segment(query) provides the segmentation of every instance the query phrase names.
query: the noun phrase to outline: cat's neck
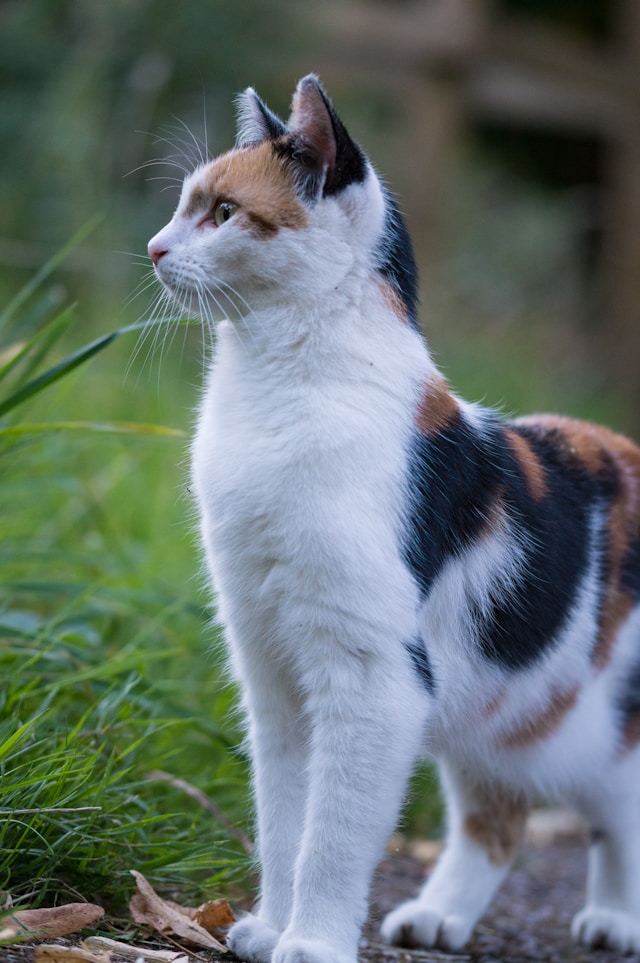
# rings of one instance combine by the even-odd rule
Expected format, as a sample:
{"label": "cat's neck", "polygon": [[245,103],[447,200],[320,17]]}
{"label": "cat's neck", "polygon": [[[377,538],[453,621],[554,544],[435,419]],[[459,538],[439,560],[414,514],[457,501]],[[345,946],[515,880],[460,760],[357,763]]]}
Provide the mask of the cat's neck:
{"label": "cat's neck", "polygon": [[219,329],[219,350],[236,354],[246,367],[261,369],[279,364],[289,379],[297,373],[305,377],[310,371],[335,377],[337,371],[362,363],[369,369],[405,368],[408,376],[422,383],[437,374],[424,340],[408,321],[397,298],[383,281],[355,277],[346,279],[342,284],[318,297],[265,297],[261,305],[246,312],[242,317],[226,323]]}

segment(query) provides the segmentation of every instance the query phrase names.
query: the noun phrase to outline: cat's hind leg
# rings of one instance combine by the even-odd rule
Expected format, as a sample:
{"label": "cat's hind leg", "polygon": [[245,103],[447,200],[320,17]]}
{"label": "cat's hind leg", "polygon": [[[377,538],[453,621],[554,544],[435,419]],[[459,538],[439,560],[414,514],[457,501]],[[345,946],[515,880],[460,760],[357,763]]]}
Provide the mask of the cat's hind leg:
{"label": "cat's hind leg", "polygon": [[407,946],[437,947],[451,951],[459,949],[467,942],[477,921],[484,912],[508,872],[523,832],[528,807],[524,798],[500,787],[478,786],[451,765],[441,764],[440,771],[447,802],[449,830],[445,850],[418,897],[405,903],[387,915],[382,924],[382,935],[387,942]]}
{"label": "cat's hind leg", "polygon": [[592,841],[590,847],[586,905],[575,917],[572,924],[572,934],[577,941],[589,947],[604,947],[623,953],[640,952],[640,750],[636,750],[635,759],[629,758],[619,763],[618,780],[614,774],[608,782],[607,791],[595,804],[587,805],[585,812],[592,824]]}

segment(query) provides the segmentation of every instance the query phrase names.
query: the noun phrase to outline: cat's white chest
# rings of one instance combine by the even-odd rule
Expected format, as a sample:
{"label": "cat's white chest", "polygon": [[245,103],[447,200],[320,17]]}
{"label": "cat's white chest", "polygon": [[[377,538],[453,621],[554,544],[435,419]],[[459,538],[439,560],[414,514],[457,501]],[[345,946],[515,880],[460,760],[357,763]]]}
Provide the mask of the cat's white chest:
{"label": "cat's white chest", "polygon": [[261,607],[268,633],[296,646],[295,636],[318,630],[374,648],[382,646],[385,632],[412,631],[417,591],[401,559],[401,509],[397,495],[405,473],[407,406],[402,399],[389,399],[385,413],[380,417],[379,383],[370,383],[371,403],[367,404],[367,361],[354,362],[346,377],[304,378],[282,366],[250,367],[236,349],[226,351],[223,340],[204,401],[193,451],[193,482],[201,513],[203,537],[223,621],[234,624],[248,608]]}

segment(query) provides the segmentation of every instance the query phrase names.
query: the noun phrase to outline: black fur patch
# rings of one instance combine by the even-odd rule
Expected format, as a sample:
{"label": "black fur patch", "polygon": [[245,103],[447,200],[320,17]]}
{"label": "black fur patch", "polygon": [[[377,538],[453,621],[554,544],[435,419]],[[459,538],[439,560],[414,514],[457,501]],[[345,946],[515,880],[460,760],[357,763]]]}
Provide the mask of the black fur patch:
{"label": "black fur patch", "polygon": [[428,655],[425,643],[419,636],[406,643],[405,646],[410,657],[414,668],[422,685],[428,692],[432,693],[435,689],[435,682],[431,665]]}
{"label": "black fur patch", "polygon": [[580,581],[588,563],[591,537],[590,522],[595,505],[606,504],[617,491],[617,475],[609,464],[597,475],[591,474],[551,433],[513,424],[508,426],[528,440],[540,462],[545,475],[546,493],[535,501],[499,420],[489,417],[485,430],[475,430],[461,413],[447,428],[434,438],[415,436],[409,460],[410,507],[405,557],[425,598],[446,562],[460,555],[489,526],[492,511],[504,511],[512,529],[521,532],[524,559],[519,576],[509,592],[495,596],[488,611],[480,612],[470,600],[470,614],[474,618],[477,641],[485,657],[509,669],[523,668],[535,662],[555,641],[571,613]]}
{"label": "black fur patch", "polygon": [[410,504],[405,551],[405,558],[423,594],[427,595],[445,563],[451,558],[459,555],[479,534],[486,523],[488,514],[496,496],[499,480],[488,445],[481,443],[478,433],[472,429],[459,412],[446,429],[434,437],[428,438],[416,433],[409,455],[408,482],[410,489]]}
{"label": "black fur patch", "polygon": [[254,105],[258,110],[261,122],[261,126],[262,130],[256,130],[256,136],[252,143],[259,143],[265,139],[276,139],[286,134],[286,125],[277,115],[273,113],[254,91],[251,96]]}
{"label": "black fur patch", "polygon": [[624,679],[616,704],[618,710],[621,718],[621,728],[623,729],[636,717],[640,714],[640,658],[628,677]]}
{"label": "black fur patch", "polygon": [[490,612],[478,621],[479,641],[485,655],[512,669],[523,668],[533,663],[554,642],[570,615],[576,600],[576,592],[589,560],[590,542],[590,521],[594,502],[600,500],[600,485],[577,464],[569,465],[549,439],[543,440],[521,428],[514,428],[529,441],[545,472],[548,493],[537,502],[532,499],[518,464],[510,451],[502,451],[502,467],[505,506],[512,523],[522,531],[526,548],[523,569],[512,592],[493,601]]}
{"label": "black fur patch", "polygon": [[317,86],[330,117],[336,143],[336,161],[334,166],[328,170],[323,190],[323,196],[329,196],[337,194],[352,184],[364,182],[367,169],[365,157],[357,144],[353,141],[321,86]]}
{"label": "black fur patch", "polygon": [[415,329],[419,329],[418,312],[418,276],[411,239],[403,218],[392,196],[388,191],[384,191],[386,214],[383,234],[376,253],[377,267],[381,274],[391,285],[406,306],[408,321]]}

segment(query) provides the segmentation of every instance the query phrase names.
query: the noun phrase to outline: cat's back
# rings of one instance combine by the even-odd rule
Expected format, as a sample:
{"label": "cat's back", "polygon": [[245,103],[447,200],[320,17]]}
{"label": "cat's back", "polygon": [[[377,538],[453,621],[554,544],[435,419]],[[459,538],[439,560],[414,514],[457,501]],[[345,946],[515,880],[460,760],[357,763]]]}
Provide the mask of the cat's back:
{"label": "cat's back", "polygon": [[586,479],[596,480],[609,470],[620,484],[620,492],[626,492],[632,500],[640,505],[640,447],[628,437],[602,425],[557,414],[534,414],[515,419],[511,425],[521,436],[528,437],[538,445],[541,450],[545,449],[550,453],[555,452],[558,459],[568,466],[572,465],[584,473]]}

